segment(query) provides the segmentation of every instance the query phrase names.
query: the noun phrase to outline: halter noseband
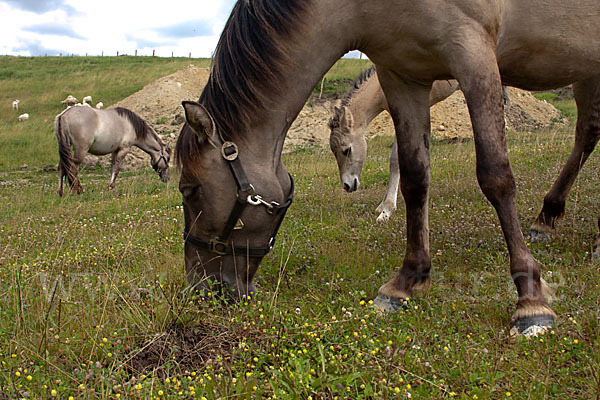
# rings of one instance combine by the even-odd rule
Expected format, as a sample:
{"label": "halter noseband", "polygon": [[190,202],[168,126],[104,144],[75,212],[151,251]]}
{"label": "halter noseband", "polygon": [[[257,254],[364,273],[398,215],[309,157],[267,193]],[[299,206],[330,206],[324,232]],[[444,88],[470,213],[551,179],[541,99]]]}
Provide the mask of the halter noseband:
{"label": "halter noseband", "polygon": [[[262,196],[255,193],[254,187],[250,184],[238,158],[238,148],[236,144],[230,141],[226,141],[222,144],[221,151],[222,157],[227,160],[233,174],[237,187],[237,198],[222,232],[216,237],[207,241],[192,236],[188,231],[184,229],[184,241],[196,247],[221,255],[245,255],[249,257],[262,257],[269,253],[275,243],[277,233],[288,209],[293,201],[294,191],[294,182],[292,176],[288,173],[291,183],[290,195],[282,205],[274,201],[265,201]],[[230,244],[230,239],[234,230],[244,228],[240,218],[247,205],[256,206],[264,206],[269,214],[280,216],[277,224],[267,246],[260,248],[252,248]]]}

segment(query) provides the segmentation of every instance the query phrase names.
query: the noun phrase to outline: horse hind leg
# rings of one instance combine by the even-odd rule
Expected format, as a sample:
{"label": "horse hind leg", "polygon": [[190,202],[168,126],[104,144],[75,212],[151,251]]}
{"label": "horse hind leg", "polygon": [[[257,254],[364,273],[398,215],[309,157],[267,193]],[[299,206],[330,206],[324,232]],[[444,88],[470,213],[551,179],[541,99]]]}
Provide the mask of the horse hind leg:
{"label": "horse hind leg", "polygon": [[580,170],[594,149],[600,137],[600,76],[583,81],[575,83],[573,87],[578,113],[575,136],[575,144],[569,157],[552,187],[544,199],[542,210],[531,227],[527,238],[532,242],[548,241],[555,226],[556,221],[564,215],[566,198]]}
{"label": "horse hind leg", "polygon": [[383,222],[387,221],[396,209],[398,189],[400,176],[399,168],[397,140],[395,138],[394,141],[391,152],[389,164],[389,182],[386,194],[384,198],[376,210],[378,216],[376,220],[378,222]]}

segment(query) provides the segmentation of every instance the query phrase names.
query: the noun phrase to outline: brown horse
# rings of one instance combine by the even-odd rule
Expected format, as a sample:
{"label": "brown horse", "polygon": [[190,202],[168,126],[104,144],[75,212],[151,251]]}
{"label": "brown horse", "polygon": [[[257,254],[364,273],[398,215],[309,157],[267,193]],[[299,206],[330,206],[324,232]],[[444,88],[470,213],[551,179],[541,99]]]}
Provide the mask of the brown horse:
{"label": "brown horse", "polygon": [[380,288],[375,303],[383,311],[397,310],[419,288],[430,281],[428,198],[430,178],[429,136],[429,95],[433,81],[456,78],[466,98],[474,130],[477,176],[481,189],[498,214],[510,257],[510,272],[519,294],[512,320],[516,332],[532,334],[551,326],[556,318],[545,297],[538,264],[532,256],[521,233],[515,202],[516,188],[506,148],[501,82],[526,89],[548,89],[574,83],[579,113],[577,140],[589,155],[599,137],[598,114],[600,103],[600,17],[596,0],[581,0],[574,4],[556,0],[501,0],[489,1],[459,0],[375,0],[369,1],[347,0],[342,8],[335,0],[238,0],[218,43],[209,81],[197,102],[185,102],[187,123],[178,140],[176,153],[181,169],[180,189],[183,196],[185,223],[185,261],[188,280],[201,288],[206,278],[230,285],[238,297],[253,291],[252,279],[262,258],[269,250],[293,193],[293,183],[280,159],[286,132],[322,76],[347,50],[360,49],[375,63],[395,126],[401,175],[401,189],[406,204],[407,246],[402,268],[396,276]]}
{"label": "brown horse", "polygon": [[151,126],[135,113],[127,109],[121,107],[105,110],[95,109],[88,106],[70,107],[55,118],[55,131],[58,142],[59,152],[59,196],[63,195],[63,182],[66,177],[73,191],[79,195],[83,190],[78,177],[78,169],[88,152],[95,155],[104,155],[112,153],[111,177],[108,188],[113,189],[122,163],[132,146],[136,146],[150,155],[152,165],[164,183],[169,179],[169,163],[171,150],[160,138]]}

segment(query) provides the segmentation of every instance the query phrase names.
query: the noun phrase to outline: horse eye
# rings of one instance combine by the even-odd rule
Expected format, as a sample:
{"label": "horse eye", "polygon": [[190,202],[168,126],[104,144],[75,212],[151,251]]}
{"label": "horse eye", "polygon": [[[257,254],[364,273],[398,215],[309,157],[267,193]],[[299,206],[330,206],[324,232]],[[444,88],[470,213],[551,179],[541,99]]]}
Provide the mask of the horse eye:
{"label": "horse eye", "polygon": [[349,148],[344,149],[342,153],[343,153],[343,155],[347,157],[348,156],[350,155],[351,151],[351,147],[347,147]]}

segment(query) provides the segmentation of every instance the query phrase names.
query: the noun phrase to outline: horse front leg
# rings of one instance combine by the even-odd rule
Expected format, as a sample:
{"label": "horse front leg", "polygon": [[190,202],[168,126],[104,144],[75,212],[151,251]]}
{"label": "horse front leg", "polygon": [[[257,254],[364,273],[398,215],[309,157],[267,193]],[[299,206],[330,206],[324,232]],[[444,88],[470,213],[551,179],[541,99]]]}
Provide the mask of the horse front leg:
{"label": "horse front leg", "polygon": [[552,187],[544,199],[542,210],[530,229],[528,237],[531,242],[549,241],[556,222],[564,213],[566,198],[580,170],[585,162],[593,151],[600,137],[600,76],[582,82],[578,82],[573,85],[574,94],[578,113],[575,136],[575,142],[571,154]]}
{"label": "horse front leg", "polygon": [[115,185],[115,181],[118,175],[120,170],[121,164],[128,153],[130,148],[120,148],[112,153],[111,174],[109,185],[109,190],[114,189]]}
{"label": "horse front leg", "polygon": [[516,187],[509,161],[505,136],[502,89],[493,43],[481,42],[476,48],[454,66],[454,74],[459,81],[466,98],[473,126],[476,157],[477,178],[482,191],[497,212],[507,245],[510,258],[510,271],[519,296],[514,314],[512,318],[513,328],[511,332],[534,336],[552,326],[556,315],[549,306],[545,295],[549,294],[540,278],[540,268],[528,249],[520,227],[515,203]]}
{"label": "horse front leg", "polygon": [[395,138],[392,147],[389,163],[389,181],[386,195],[376,210],[378,216],[376,220],[378,222],[382,222],[387,221],[396,209],[397,203],[397,198],[400,175],[398,159],[398,152],[397,139]]}
{"label": "horse front leg", "polygon": [[404,306],[405,302],[413,296],[414,290],[429,283],[431,262],[429,252],[428,203],[428,193],[430,181],[429,126],[429,95],[430,87],[407,83],[390,71],[378,67],[378,76],[389,104],[389,110],[395,125],[401,190],[406,204],[407,245],[402,267],[397,275],[381,287],[374,302],[379,311],[393,311]]}

